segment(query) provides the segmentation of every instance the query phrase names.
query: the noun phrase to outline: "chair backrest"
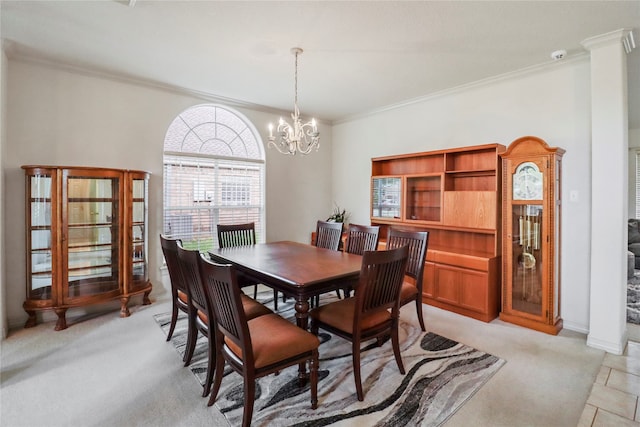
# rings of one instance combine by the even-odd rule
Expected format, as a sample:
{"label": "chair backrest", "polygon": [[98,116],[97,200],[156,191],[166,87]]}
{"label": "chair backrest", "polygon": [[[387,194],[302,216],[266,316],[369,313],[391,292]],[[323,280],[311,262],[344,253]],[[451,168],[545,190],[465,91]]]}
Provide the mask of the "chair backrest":
{"label": "chair backrest", "polygon": [[324,248],[334,250],[338,250],[342,236],[343,228],[343,223],[335,222],[329,222],[317,220],[316,238],[315,245],[320,248]]}
{"label": "chair backrest", "polygon": [[402,231],[394,228],[390,228],[387,239],[387,249],[394,249],[406,245],[409,247],[408,261],[405,274],[415,279],[417,288],[422,290],[422,283],[424,270],[424,266],[428,245],[429,232],[425,231],[421,232]]}
{"label": "chair backrest", "polygon": [[379,226],[370,226],[351,224],[349,226],[345,248],[345,252],[361,255],[363,255],[365,251],[373,251],[377,250],[379,237]]}
{"label": "chair backrest", "polygon": [[184,282],[180,268],[178,259],[177,244],[182,240],[169,238],[160,233],[161,246],[169,274],[174,298],[177,296],[177,289],[188,295],[188,291]]}
{"label": "chair backrest", "polygon": [[390,309],[393,317],[397,318],[399,314],[399,303],[400,291],[404,278],[409,250],[408,246],[404,246],[395,249],[380,251],[364,251],[359,280],[356,290],[355,298],[356,312],[354,318],[354,332],[360,328],[359,323],[362,316],[370,312],[386,309]]}
{"label": "chair backrest", "polygon": [[220,248],[252,245],[256,243],[255,228],[255,222],[240,224],[217,224],[217,230],[218,242]]}
{"label": "chair backrest", "polygon": [[199,268],[199,262],[200,254],[198,250],[189,250],[184,248],[180,242],[177,245],[177,252],[180,269],[184,282],[188,289],[193,305],[200,311],[208,315],[208,308],[206,296],[202,284]]}
{"label": "chair backrest", "polygon": [[237,278],[235,270],[232,265],[217,264],[209,260],[203,255],[199,260],[199,267],[203,285],[213,309],[218,329],[227,339],[235,343],[242,351],[243,362],[248,366],[253,366],[253,354],[245,311],[243,307],[240,288],[237,283]]}

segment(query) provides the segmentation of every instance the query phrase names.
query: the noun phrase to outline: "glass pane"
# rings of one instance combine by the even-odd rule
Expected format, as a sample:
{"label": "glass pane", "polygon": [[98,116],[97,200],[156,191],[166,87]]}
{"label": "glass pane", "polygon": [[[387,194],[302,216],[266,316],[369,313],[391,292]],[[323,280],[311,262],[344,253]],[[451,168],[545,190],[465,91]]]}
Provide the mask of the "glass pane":
{"label": "glass pane", "polygon": [[429,221],[440,221],[441,203],[441,176],[425,176],[423,177],[415,177],[407,179],[407,196],[406,215],[407,219]]}
{"label": "glass pane", "polygon": [[117,179],[105,178],[68,178],[68,198],[113,198],[113,187],[117,185]]}
{"label": "glass pane", "polygon": [[47,229],[45,230],[31,230],[31,245],[32,251],[51,249],[51,231]]}
{"label": "glass pane", "polygon": [[401,178],[397,177],[385,177],[383,178],[373,178],[372,211],[372,217],[385,218],[400,218],[400,202]]}
{"label": "glass pane", "polygon": [[50,199],[51,197],[51,177],[47,176],[32,176],[30,180],[31,190],[31,197],[37,199],[41,198]]}
{"label": "glass pane", "polygon": [[133,221],[135,223],[139,223],[144,222],[145,218],[145,203],[143,202],[134,202],[132,207]]}
{"label": "glass pane", "polygon": [[78,202],[70,201],[68,205],[68,220],[70,226],[79,225],[109,223],[113,221],[113,202],[106,202],[84,201]]}
{"label": "glass pane", "polygon": [[143,180],[133,180],[132,195],[134,199],[140,199],[145,197],[145,181]]}
{"label": "glass pane", "polygon": [[118,289],[117,250],[101,246],[93,246],[75,250],[70,250],[68,254],[68,269],[69,297],[75,297],[99,294]]}
{"label": "glass pane", "polygon": [[51,203],[43,201],[33,201],[31,204],[31,227],[44,226],[51,226]]}
{"label": "glass pane", "polygon": [[542,224],[542,205],[515,205],[512,211],[513,236],[512,245],[513,256],[512,287],[512,309],[538,316],[542,316],[543,312],[542,301],[542,281],[543,265],[541,236],[543,235]]}

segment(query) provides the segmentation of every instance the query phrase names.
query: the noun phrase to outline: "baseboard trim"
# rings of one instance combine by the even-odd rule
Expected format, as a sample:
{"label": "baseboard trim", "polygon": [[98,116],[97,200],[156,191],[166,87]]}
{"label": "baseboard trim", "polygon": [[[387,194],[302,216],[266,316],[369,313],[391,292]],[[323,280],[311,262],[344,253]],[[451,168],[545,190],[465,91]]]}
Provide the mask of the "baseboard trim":
{"label": "baseboard trim", "polygon": [[621,342],[615,342],[607,341],[596,338],[594,338],[590,335],[588,335],[587,340],[587,345],[591,347],[603,350],[616,355],[622,355],[627,341],[627,333],[626,329],[625,330]]}

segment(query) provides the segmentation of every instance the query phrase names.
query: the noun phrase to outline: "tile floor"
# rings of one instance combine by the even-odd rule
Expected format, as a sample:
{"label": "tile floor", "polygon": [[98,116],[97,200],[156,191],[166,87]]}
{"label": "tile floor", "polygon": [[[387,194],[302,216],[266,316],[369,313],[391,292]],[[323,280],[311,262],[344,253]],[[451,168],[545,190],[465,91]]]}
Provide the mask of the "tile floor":
{"label": "tile floor", "polygon": [[620,356],[607,353],[604,358],[601,368],[593,386],[577,427],[631,426],[640,427],[640,342],[629,341],[624,353]]}

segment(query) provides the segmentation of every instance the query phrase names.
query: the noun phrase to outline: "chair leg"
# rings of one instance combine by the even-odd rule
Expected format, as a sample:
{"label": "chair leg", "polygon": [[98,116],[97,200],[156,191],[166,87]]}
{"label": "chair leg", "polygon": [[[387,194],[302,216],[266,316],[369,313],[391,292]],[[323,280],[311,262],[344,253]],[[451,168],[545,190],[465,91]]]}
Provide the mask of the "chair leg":
{"label": "chair leg", "polygon": [[391,338],[394,355],[400,372],[403,376],[405,373],[403,363],[400,352],[399,340],[398,327],[397,320],[392,330],[391,334]]}
{"label": "chair leg", "polygon": [[317,409],[317,391],[319,359],[319,355],[317,350],[313,350],[312,357],[310,360],[310,385],[311,401],[311,405],[312,409]]}
{"label": "chair leg", "polygon": [[256,300],[257,300],[257,296],[258,286],[256,283],[254,286],[254,295],[253,299]]}
{"label": "chair leg", "polygon": [[214,373],[216,361],[216,348],[215,337],[209,334],[208,341],[208,358],[206,379],[204,384],[202,397],[206,397],[209,393],[211,389]]}
{"label": "chair leg", "polygon": [[277,291],[275,290],[273,290],[274,300],[274,310],[277,311],[278,309],[278,298]]}
{"label": "chair leg", "polygon": [[172,316],[170,326],[170,328],[167,335],[166,341],[170,341],[172,337],[177,321],[178,315],[178,308],[174,299],[172,310]]}
{"label": "chair leg", "polygon": [[218,354],[216,358],[216,365],[214,371],[214,381],[209,400],[207,405],[212,406],[216,400],[222,380],[225,361],[221,354]]}
{"label": "chair leg", "polygon": [[189,313],[188,332],[186,347],[185,353],[183,358],[184,366],[188,366],[190,364],[196,345],[198,334],[198,330],[196,326],[196,315]]}
{"label": "chair leg", "polygon": [[244,406],[242,426],[245,427],[250,427],[251,423],[252,414],[254,405],[255,393],[255,378],[245,378],[244,381],[245,388],[244,399]]}
{"label": "chair leg", "polygon": [[421,299],[422,299],[420,295],[417,295],[416,300],[416,307],[417,315],[422,331],[425,332],[426,330],[424,323],[423,316],[422,303]]}
{"label": "chair leg", "polygon": [[361,381],[360,358],[360,344],[358,340],[354,340],[352,344],[352,357],[353,365],[354,377],[356,388],[357,396],[359,401],[364,401],[364,395]]}

